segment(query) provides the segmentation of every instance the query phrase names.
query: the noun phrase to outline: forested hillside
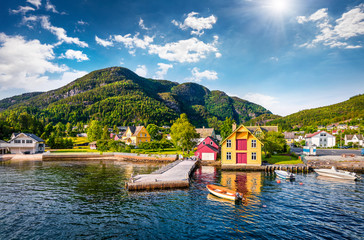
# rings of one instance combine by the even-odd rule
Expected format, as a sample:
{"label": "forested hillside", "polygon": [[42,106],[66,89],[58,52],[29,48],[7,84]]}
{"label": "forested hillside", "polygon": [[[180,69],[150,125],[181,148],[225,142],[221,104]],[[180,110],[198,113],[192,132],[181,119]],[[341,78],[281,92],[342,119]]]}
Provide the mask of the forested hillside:
{"label": "forested hillside", "polygon": [[235,97],[231,98],[222,91],[211,91],[205,87],[195,83],[187,83],[179,84],[175,82],[142,78],[128,69],[119,67],[113,67],[92,72],[58,89],[43,93],[31,93],[14,97],[0,101],[0,120],[11,127],[16,124],[8,121],[16,121],[22,113],[27,113],[37,121],[55,124],[59,122],[75,124],[80,123],[87,124],[90,120],[97,119],[103,124],[108,126],[119,125],[132,125],[153,123],[159,125],[169,125],[182,113],[186,113],[193,124],[197,127],[208,126],[209,123],[223,120],[227,117],[233,118],[236,122],[241,123],[260,115],[271,112],[256,104]]}
{"label": "forested hillside", "polygon": [[305,110],[284,117],[278,118],[268,122],[269,125],[278,125],[284,130],[289,130],[301,128],[306,128],[311,126],[316,127],[320,125],[326,126],[330,124],[339,122],[347,120],[351,120],[355,123],[358,123],[357,119],[361,119],[364,120],[364,95],[362,94],[350,98],[349,100],[339,103],[323,107]]}

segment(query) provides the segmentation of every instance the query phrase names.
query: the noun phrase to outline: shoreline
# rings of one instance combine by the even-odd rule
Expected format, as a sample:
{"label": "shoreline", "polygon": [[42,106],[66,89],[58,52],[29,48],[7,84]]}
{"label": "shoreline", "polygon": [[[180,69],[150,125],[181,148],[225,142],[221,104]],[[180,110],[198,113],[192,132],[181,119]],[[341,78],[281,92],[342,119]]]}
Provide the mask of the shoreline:
{"label": "shoreline", "polygon": [[[316,168],[325,168],[329,169],[333,166],[340,170],[344,170],[359,173],[364,173],[364,156],[338,156],[333,155],[329,156],[306,156],[305,159],[306,164],[275,164],[258,166],[238,165],[223,166],[219,161],[200,161],[199,166],[212,166],[229,171],[268,171],[273,168],[284,168],[288,170],[295,169],[302,169],[310,171]],[[68,161],[91,160],[107,160],[144,163],[171,163],[178,159],[176,155],[150,155],[123,153],[86,154],[34,154],[30,155],[18,154],[10,154],[0,155],[0,162],[41,161]]]}

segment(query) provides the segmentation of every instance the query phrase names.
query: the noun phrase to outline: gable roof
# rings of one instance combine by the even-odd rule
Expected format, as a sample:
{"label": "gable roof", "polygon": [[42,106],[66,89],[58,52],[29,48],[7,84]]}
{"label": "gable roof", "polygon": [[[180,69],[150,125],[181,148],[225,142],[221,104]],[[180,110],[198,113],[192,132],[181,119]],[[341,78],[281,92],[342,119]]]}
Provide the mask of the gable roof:
{"label": "gable roof", "polygon": [[137,136],[139,132],[143,129],[143,126],[137,126],[135,129],[134,133],[132,134],[135,136]]}
{"label": "gable roof", "polygon": [[312,138],[312,137],[317,135],[323,132],[333,137],[332,135],[325,131],[317,131],[319,132],[314,132],[316,133],[306,135],[306,138]]}
{"label": "gable roof", "polygon": [[26,133],[14,133],[13,132],[14,136],[11,140],[15,139],[16,138],[21,134],[23,134],[33,139],[38,142],[43,142],[45,141],[34,134]]}
{"label": "gable roof", "polygon": [[199,151],[205,147],[207,147],[212,150],[216,152],[220,152],[219,151],[218,149],[213,147],[209,144],[206,144],[202,146],[195,151]]}
{"label": "gable roof", "polygon": [[345,138],[348,140],[352,140],[354,136],[356,136],[358,140],[363,140],[363,135],[359,134],[361,135],[357,134],[353,134],[355,135],[345,135]]}
{"label": "gable roof", "polygon": [[275,131],[273,132],[278,132],[278,126],[246,126],[246,127],[249,131],[253,133],[254,132],[258,129],[260,128],[262,131],[266,132],[270,132]]}
{"label": "gable roof", "polygon": [[199,135],[200,133],[200,138],[205,138],[209,136],[212,136],[214,131],[214,128],[196,128],[196,131]]}
{"label": "gable roof", "polygon": [[[199,146],[204,145],[203,143],[206,139],[210,138],[208,139],[211,139],[211,141],[213,141],[218,147],[219,145],[218,140],[217,140],[214,138],[210,136],[207,137],[196,145]],[[208,145],[210,145],[209,143]]]}
{"label": "gable roof", "polygon": [[294,139],[295,137],[295,133],[293,132],[284,132],[283,135],[284,133],[284,138],[287,139]]}
{"label": "gable roof", "polygon": [[247,129],[248,133],[250,133],[255,139],[261,143],[261,145],[264,145],[255,135],[251,133],[249,129],[248,129],[243,125],[239,125],[232,133],[223,140],[220,142],[220,146],[221,145],[231,136],[235,133],[239,131],[238,130],[242,127],[245,127]]}

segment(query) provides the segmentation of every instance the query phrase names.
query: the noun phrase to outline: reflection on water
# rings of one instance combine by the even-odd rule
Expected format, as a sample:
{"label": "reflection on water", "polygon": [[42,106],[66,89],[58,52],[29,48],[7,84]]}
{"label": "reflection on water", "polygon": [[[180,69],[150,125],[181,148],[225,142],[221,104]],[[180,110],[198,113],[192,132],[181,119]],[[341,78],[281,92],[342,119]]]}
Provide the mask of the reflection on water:
{"label": "reflection on water", "polygon": [[[316,178],[316,174],[298,174],[296,182],[276,182],[275,176],[261,172],[226,172],[212,167],[204,166],[196,170],[192,177],[190,189],[163,191],[128,193],[124,185],[131,175],[150,173],[161,166],[153,164],[135,164],[102,160],[104,161],[50,162],[20,162],[0,165],[0,239],[209,239],[213,238],[224,239],[347,239],[360,239],[364,231],[364,185],[362,180],[351,184],[326,181]],[[213,196],[206,190],[206,183],[223,185],[243,193],[246,200],[239,204]]]}
{"label": "reflection on water", "polygon": [[335,178],[331,177],[323,176],[317,176],[317,179],[324,182],[337,183],[351,184],[355,184],[356,182],[354,180],[344,179]]}

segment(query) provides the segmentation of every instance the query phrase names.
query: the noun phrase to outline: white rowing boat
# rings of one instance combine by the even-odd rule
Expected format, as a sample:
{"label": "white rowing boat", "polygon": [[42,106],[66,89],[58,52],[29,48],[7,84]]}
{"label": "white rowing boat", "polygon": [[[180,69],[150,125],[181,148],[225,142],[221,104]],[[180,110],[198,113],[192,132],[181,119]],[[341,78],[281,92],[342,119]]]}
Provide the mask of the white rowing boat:
{"label": "white rowing boat", "polygon": [[292,173],[286,171],[278,170],[274,170],[274,171],[279,178],[286,179],[294,179],[295,177],[296,176]]}

